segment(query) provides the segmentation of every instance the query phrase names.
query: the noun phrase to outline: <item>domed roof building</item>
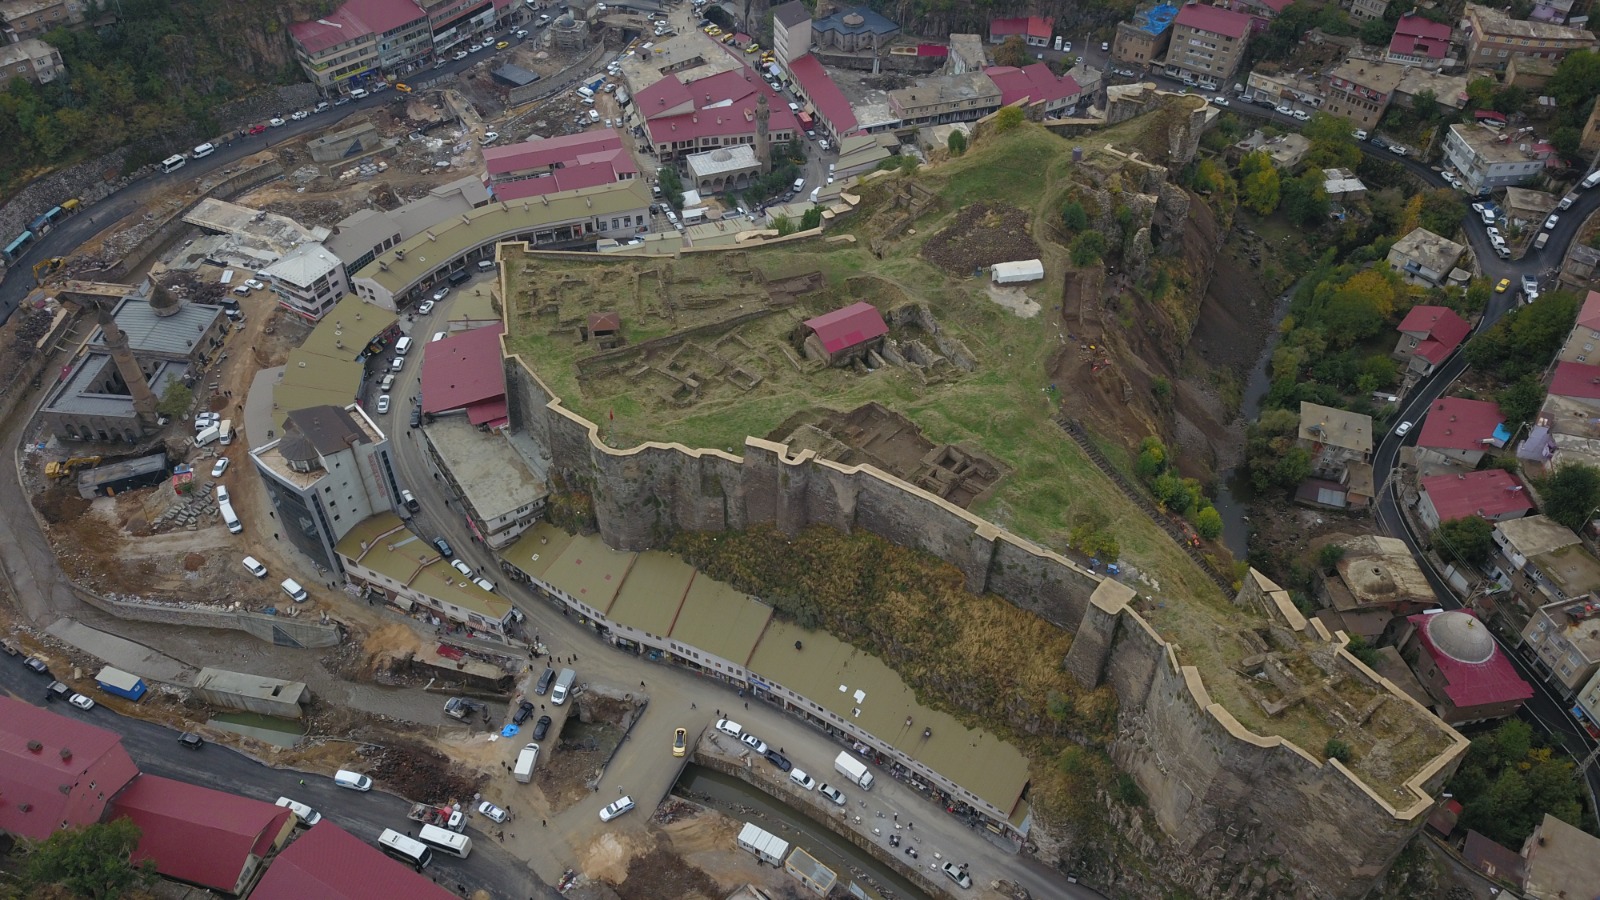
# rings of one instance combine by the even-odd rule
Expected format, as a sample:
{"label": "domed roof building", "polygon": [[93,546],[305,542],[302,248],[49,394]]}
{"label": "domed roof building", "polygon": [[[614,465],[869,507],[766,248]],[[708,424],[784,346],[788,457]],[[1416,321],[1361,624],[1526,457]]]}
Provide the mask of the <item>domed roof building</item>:
{"label": "domed roof building", "polygon": [[1468,610],[1455,610],[1407,617],[1409,633],[1400,644],[1402,655],[1432,700],[1431,709],[1444,721],[1454,726],[1512,715],[1533,693],[1531,686],[1521,678],[1484,623]]}

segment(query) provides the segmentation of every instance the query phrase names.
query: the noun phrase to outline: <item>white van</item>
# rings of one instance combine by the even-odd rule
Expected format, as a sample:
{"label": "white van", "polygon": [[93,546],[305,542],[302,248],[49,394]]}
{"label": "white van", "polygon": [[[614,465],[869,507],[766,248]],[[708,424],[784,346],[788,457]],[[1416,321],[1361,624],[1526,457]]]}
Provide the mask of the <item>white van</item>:
{"label": "white van", "polygon": [[551,701],[553,705],[563,705],[567,700],[576,677],[574,669],[564,667],[559,674],[551,692]]}
{"label": "white van", "polygon": [[218,505],[220,515],[229,532],[235,534],[242,533],[243,529],[241,522],[235,513],[229,501],[222,499]]}
{"label": "white van", "polygon": [[370,791],[373,782],[369,776],[349,770],[339,770],[333,778],[336,786],[357,791]]}
{"label": "white van", "polygon": [[352,99],[358,100],[366,97],[369,95],[368,91],[362,88],[356,88],[351,91],[349,95]]}
{"label": "white van", "polygon": [[805,187],[805,180],[803,177],[795,178],[793,185],[793,191],[798,194]]}
{"label": "white van", "polygon": [[1582,189],[1590,189],[1600,185],[1600,170],[1596,170],[1585,177],[1581,183]]}
{"label": "white van", "polygon": [[306,601],[309,595],[304,588],[292,579],[285,579],[280,585],[284,592],[293,599],[297,603]]}
{"label": "white van", "polygon": [[194,147],[192,151],[192,158],[199,159],[210,155],[215,152],[215,146],[211,143],[207,142]]}
{"label": "white van", "polygon": [[790,773],[789,777],[793,783],[803,790],[810,791],[816,788],[817,782],[807,773],[803,770],[798,768],[793,768]]}
{"label": "white van", "polygon": [[203,447],[219,439],[220,435],[220,425],[208,427],[202,430],[195,435],[194,442],[196,447]]}
{"label": "white van", "polygon": [[520,752],[513,772],[515,780],[520,783],[529,783],[532,779],[540,748],[537,743],[528,743]]}
{"label": "white van", "polygon": [[231,419],[223,419],[218,426],[219,432],[219,440],[221,444],[227,445],[232,443],[233,435],[233,429]]}
{"label": "white van", "polygon": [[184,166],[187,161],[187,157],[182,154],[177,154],[162,161],[159,165],[160,170],[164,173],[170,173]]}
{"label": "white van", "polygon": [[308,828],[317,824],[322,818],[321,814],[313,808],[286,797],[279,797],[276,802],[277,806],[289,809],[300,820],[301,824]]}
{"label": "white van", "polygon": [[396,341],[395,348],[395,352],[397,356],[405,356],[408,352],[412,344],[412,339],[408,336],[403,336]]}

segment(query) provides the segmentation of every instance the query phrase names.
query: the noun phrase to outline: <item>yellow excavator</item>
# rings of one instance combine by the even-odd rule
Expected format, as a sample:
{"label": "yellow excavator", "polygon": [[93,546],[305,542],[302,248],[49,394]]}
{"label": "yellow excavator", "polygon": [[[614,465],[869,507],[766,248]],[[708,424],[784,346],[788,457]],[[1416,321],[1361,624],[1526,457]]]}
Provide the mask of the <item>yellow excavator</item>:
{"label": "yellow excavator", "polygon": [[53,461],[47,462],[45,472],[46,476],[53,480],[65,478],[81,468],[94,466],[99,464],[102,458],[98,456],[89,456],[85,457],[73,457],[63,461]]}
{"label": "yellow excavator", "polygon": [[37,286],[43,286],[46,277],[62,268],[65,263],[65,259],[61,257],[55,257],[42,260],[34,265],[32,270]]}

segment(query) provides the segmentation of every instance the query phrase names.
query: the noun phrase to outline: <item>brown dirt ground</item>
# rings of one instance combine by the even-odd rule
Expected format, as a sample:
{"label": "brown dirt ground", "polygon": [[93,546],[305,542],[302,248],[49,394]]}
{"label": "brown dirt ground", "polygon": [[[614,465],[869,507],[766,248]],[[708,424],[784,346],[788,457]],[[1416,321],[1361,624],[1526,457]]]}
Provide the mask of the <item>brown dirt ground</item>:
{"label": "brown dirt ground", "polygon": [[1015,208],[976,204],[962,210],[951,224],[925,242],[920,254],[928,261],[952,274],[963,275],[971,273],[975,268],[1002,262],[1036,258],[1041,253],[1038,244],[1030,234],[1030,214]]}

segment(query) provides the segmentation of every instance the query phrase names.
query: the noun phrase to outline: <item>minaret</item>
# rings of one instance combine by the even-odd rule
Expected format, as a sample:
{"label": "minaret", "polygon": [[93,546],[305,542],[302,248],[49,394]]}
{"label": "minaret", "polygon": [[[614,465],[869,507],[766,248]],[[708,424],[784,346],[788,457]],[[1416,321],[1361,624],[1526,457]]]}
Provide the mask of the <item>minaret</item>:
{"label": "minaret", "polygon": [[158,420],[156,408],[157,400],[129,347],[127,336],[119,329],[109,307],[115,302],[112,298],[94,297],[92,301],[97,321],[101,328],[104,341],[123,380],[128,387],[139,422],[141,433],[148,434],[156,429]]}
{"label": "minaret", "polygon": [[765,93],[759,93],[756,114],[756,129],[754,150],[760,165],[760,170],[763,175],[769,173],[771,169],[771,153],[769,133],[769,123],[770,111]]}

